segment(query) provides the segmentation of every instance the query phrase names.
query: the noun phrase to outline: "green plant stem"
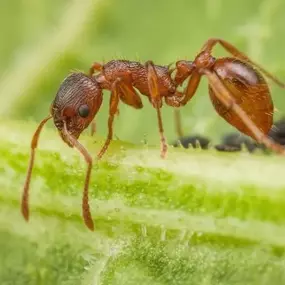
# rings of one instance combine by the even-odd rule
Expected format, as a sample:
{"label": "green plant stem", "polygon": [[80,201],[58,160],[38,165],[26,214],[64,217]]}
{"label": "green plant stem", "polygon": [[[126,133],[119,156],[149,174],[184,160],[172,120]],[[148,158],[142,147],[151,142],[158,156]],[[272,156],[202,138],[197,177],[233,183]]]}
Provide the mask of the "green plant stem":
{"label": "green plant stem", "polygon": [[[29,143],[36,125],[32,123],[12,122],[0,122],[0,131],[2,135],[0,146],[1,161],[0,168],[0,240],[8,235],[11,243],[20,237],[25,240],[23,247],[34,244],[41,248],[48,243],[50,247],[59,246],[59,256],[64,257],[71,263],[74,252],[85,252],[89,257],[75,263],[79,266],[76,275],[97,280],[97,284],[111,284],[111,280],[131,280],[127,272],[132,272],[135,282],[147,274],[150,279],[145,279],[143,284],[168,284],[174,278],[179,278],[178,284],[187,284],[187,278],[193,278],[199,285],[202,279],[207,284],[257,284],[261,277],[258,270],[259,266],[272,267],[272,271],[265,270],[262,277],[279,278],[280,284],[285,284],[285,276],[281,268],[284,261],[285,213],[285,181],[282,176],[285,162],[283,157],[252,155],[246,153],[234,154],[219,154],[213,151],[170,149],[167,160],[160,159],[158,147],[136,146],[117,141],[112,142],[110,150],[103,160],[94,164],[90,187],[91,207],[95,225],[95,233],[89,232],[83,224],[81,216],[81,197],[86,165],[77,152],[64,144],[54,130],[44,129],[36,155],[35,166],[32,177],[30,199],[31,215],[29,223],[25,222],[20,214],[20,199],[29,156]],[[91,138],[86,135],[79,139],[94,156],[104,141],[100,138]],[[219,268],[223,268],[225,276],[216,274]],[[61,249],[67,244],[71,246],[67,253]],[[250,283],[244,283],[248,273],[251,278]],[[83,269],[86,262],[90,265],[88,272]],[[29,255],[29,260],[33,265],[36,259]],[[45,262],[46,271],[52,270]],[[126,272],[120,271],[125,267],[130,269]],[[200,264],[206,271],[200,269],[196,264]],[[22,251],[19,243],[15,248]],[[235,273],[231,272],[234,268],[239,268]],[[236,278],[241,283],[233,283]],[[67,272],[61,272],[65,277]]]}

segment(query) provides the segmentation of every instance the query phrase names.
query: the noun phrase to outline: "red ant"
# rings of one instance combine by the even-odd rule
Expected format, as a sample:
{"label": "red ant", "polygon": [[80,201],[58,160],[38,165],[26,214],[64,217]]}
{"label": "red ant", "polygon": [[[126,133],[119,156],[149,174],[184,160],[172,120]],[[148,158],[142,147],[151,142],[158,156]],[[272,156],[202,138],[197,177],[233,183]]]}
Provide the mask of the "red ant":
{"label": "red ant", "polygon": [[[27,221],[29,217],[29,209],[28,205],[29,187],[34,160],[35,152],[41,130],[45,123],[52,118],[63,140],[71,147],[77,148],[84,157],[88,165],[82,201],[82,211],[85,224],[91,230],[95,229],[91,215],[88,198],[88,189],[92,164],[92,157],[84,147],[77,140],[84,129],[88,127],[100,108],[102,101],[102,90],[107,89],[111,91],[109,107],[108,134],[105,144],[98,154],[99,160],[106,151],[113,137],[113,125],[114,117],[117,112],[120,100],[130,106],[139,109],[143,107],[142,101],[136,90],[147,97],[156,110],[161,144],[161,157],[165,157],[167,150],[167,146],[163,131],[163,127],[160,109],[164,100],[166,104],[175,107],[185,106],[194,95],[200,82],[201,77],[205,75],[209,82],[209,92],[211,100],[218,114],[244,134],[248,135],[278,153],[285,154],[285,148],[266,137],[273,123],[273,104],[268,86],[261,72],[284,89],[285,85],[229,43],[221,39],[209,39],[202,48],[200,53],[196,57],[194,61],[183,60],[176,62],[176,68],[172,69],[168,66],[155,65],[150,60],[144,64],[137,62],[122,60],[114,60],[103,65],[95,62],[90,69],[89,75],[82,73],[72,73],[63,81],[51,106],[51,114],[40,123],[33,137],[31,145],[31,156],[22,198],[22,213]],[[212,55],[212,49],[218,43],[233,56],[215,59]],[[186,88],[182,93],[177,90],[189,77],[189,81]],[[170,76],[175,69],[176,72],[174,79]],[[95,71],[100,73],[94,76]]]}

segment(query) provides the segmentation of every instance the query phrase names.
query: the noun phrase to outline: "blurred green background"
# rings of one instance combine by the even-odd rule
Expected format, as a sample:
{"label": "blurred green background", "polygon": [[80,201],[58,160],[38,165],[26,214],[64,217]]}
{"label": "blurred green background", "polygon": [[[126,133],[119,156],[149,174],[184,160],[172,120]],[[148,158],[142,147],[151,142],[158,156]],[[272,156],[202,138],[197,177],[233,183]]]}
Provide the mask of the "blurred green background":
{"label": "blurred green background", "polygon": [[[93,61],[106,62],[113,59],[123,59],[146,61],[150,59],[158,64],[165,65],[180,59],[193,59],[206,40],[211,37],[220,37],[232,43],[285,82],[285,0],[279,0],[97,0],[0,0],[0,122],[3,138],[8,127],[17,124],[4,124],[8,120],[39,121],[48,114],[51,103],[61,82],[72,69],[87,71]],[[271,169],[275,160],[266,168],[261,160],[224,162],[229,170],[225,177],[232,183],[224,184],[210,183],[216,179],[219,168],[223,169],[223,163],[211,168],[215,162],[209,157],[191,155],[190,159],[200,172],[204,171],[203,165],[209,164],[207,174],[196,180],[196,172],[182,173],[183,179],[189,179],[189,188],[171,179],[172,172],[139,170],[138,174],[143,180],[126,178],[126,188],[117,182],[121,170],[107,164],[95,172],[93,182],[93,197],[111,200],[102,200],[102,209],[116,197],[120,208],[122,202],[135,200],[144,209],[151,208],[159,199],[175,211],[175,194],[183,200],[182,211],[192,213],[192,208],[187,209],[187,201],[193,202],[200,216],[200,210],[206,218],[217,219],[217,246],[212,246],[201,232],[197,232],[197,241],[201,237],[202,246],[195,246],[195,225],[185,237],[190,240],[190,253],[186,260],[178,258],[184,255],[184,248],[177,246],[177,240],[172,244],[172,232],[166,236],[171,239],[165,250],[160,243],[148,244],[153,236],[160,237],[163,228],[148,227],[148,239],[129,244],[123,256],[114,257],[108,265],[107,280],[113,273],[112,266],[127,277],[138,277],[152,285],[150,278],[160,280],[158,284],[174,284],[170,277],[179,276],[182,285],[185,279],[198,280],[196,284],[230,284],[248,284],[241,278],[259,281],[253,284],[285,284],[274,280],[284,277],[284,246],[280,251],[262,248],[268,237],[278,241],[283,235],[283,189],[265,189],[260,178],[249,179],[259,175],[282,186],[282,177]],[[0,229],[0,280],[7,280],[5,284],[16,284],[15,279],[21,284],[90,284],[78,281],[87,274],[96,277],[98,264],[104,268],[113,232],[125,239],[132,235],[124,228],[133,223],[136,231],[140,232],[140,224],[132,216],[121,219],[120,213],[114,220],[100,211],[98,221],[102,220],[102,231],[91,235],[83,230],[78,197],[81,193],[83,171],[73,167],[73,157],[68,158],[68,148],[61,154],[48,155],[53,147],[38,154],[32,191],[35,198],[32,211],[38,211],[38,216],[34,213],[31,223],[23,225],[24,221],[19,214],[18,196],[26,169],[29,149],[26,138],[33,134],[26,134],[28,129],[19,124],[23,133],[3,143],[4,148],[1,153],[4,163],[0,163],[2,182]],[[189,104],[182,109],[184,132],[206,134],[217,141],[224,133],[234,129],[216,115],[209,99],[205,78],[196,95]],[[122,140],[140,143],[145,139],[152,144],[159,144],[156,113],[144,96],[145,107],[141,110],[135,110],[125,105],[120,105],[120,116],[116,118],[115,133]],[[165,106],[162,111],[165,130],[169,143],[176,138],[174,128],[172,108]],[[277,110],[275,120],[285,114],[285,91],[272,85],[272,94]],[[106,137],[109,95],[106,91],[104,103],[97,117],[99,134]],[[239,223],[229,220],[229,238],[219,218],[223,213],[230,218],[235,213]],[[243,243],[243,237],[251,242],[252,234],[260,243],[260,248],[250,247]],[[205,222],[207,229],[212,235],[212,222]],[[216,55],[228,55],[218,47]],[[247,169],[253,171],[240,179]],[[50,187],[54,183],[68,187]],[[130,167],[122,173],[133,173]],[[169,182],[172,186],[168,190],[164,188]],[[276,163],[277,169],[282,169],[281,163]],[[235,239],[241,231],[241,241]],[[271,281],[259,280],[265,276]],[[144,204],[143,199],[149,199],[149,203]],[[174,260],[170,262],[165,252]],[[24,144],[24,151],[17,146]],[[174,195],[176,184],[180,186]],[[210,283],[212,276],[217,282]],[[110,284],[117,284],[110,278]],[[244,172],[238,171],[245,166]],[[98,215],[96,206],[93,211]],[[270,176],[266,172],[270,168]]]}
{"label": "blurred green background", "polygon": [[[39,120],[45,116],[61,82],[70,71],[76,69],[87,71],[93,61],[106,62],[113,59],[124,59],[144,61],[151,59],[157,64],[166,65],[180,59],[193,59],[205,41],[210,37],[220,37],[232,43],[279,77],[285,80],[285,2],[281,0],[178,0],[174,1],[156,0],[80,0],[76,1],[66,0],[12,0],[0,0],[0,32],[1,36],[0,53],[0,117],[5,119]],[[204,79],[196,95],[190,103],[182,109],[184,132],[206,134],[216,140],[224,133],[232,129],[215,112],[208,97],[206,80]],[[116,120],[115,133],[120,139],[140,143],[145,139],[151,143],[159,144],[156,115],[147,100],[143,98],[145,107],[140,111],[121,104],[120,115]],[[164,106],[163,117],[166,135],[170,143],[175,137],[172,108]],[[97,118],[99,134],[106,136],[109,94],[105,92],[104,104]],[[285,91],[272,86],[272,94],[276,108],[280,110],[274,115],[277,120],[285,111]],[[228,55],[218,47],[216,55]]]}

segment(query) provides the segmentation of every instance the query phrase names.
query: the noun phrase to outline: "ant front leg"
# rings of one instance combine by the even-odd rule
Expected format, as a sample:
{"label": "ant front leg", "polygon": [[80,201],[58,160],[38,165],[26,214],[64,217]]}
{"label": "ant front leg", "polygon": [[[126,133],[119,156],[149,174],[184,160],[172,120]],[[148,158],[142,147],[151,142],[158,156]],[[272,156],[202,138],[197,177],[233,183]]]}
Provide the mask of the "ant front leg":
{"label": "ant front leg", "polygon": [[205,51],[211,53],[214,46],[219,43],[225,50],[235,57],[239,59],[247,62],[259,69],[262,72],[271,80],[276,83],[279,87],[284,88],[285,88],[285,84],[273,75],[258,64],[252,61],[249,57],[239,50],[234,46],[228,42],[222,39],[215,38],[211,38],[206,42],[202,48],[202,51]]}
{"label": "ant front leg", "polygon": [[281,145],[278,144],[273,141],[261,131],[242,108],[236,103],[228,90],[216,73],[209,70],[204,70],[204,74],[207,76],[210,85],[219,101],[230,111],[231,110],[239,117],[251,132],[258,143],[264,144],[268,148],[280,154],[285,155],[285,148]]}
{"label": "ant front leg", "polygon": [[[97,125],[95,119],[94,119],[90,125],[90,135],[93,136],[94,136],[95,132],[96,134],[97,129]],[[119,109],[117,109],[116,115],[119,116]]]}
{"label": "ant front leg", "polygon": [[113,82],[111,89],[111,93],[109,109],[108,128],[108,135],[106,140],[103,146],[97,156],[98,159],[102,159],[101,158],[106,151],[113,137],[113,127],[114,117],[116,114],[118,110],[119,98],[119,89],[118,85],[122,79],[118,78]]}
{"label": "ant front leg", "polygon": [[162,105],[162,102],[161,97],[159,93],[158,81],[158,77],[156,72],[154,66],[153,62],[149,61],[145,64],[147,71],[147,75],[148,85],[150,93],[150,97],[153,107],[156,108],[157,112],[158,124],[160,136],[161,146],[161,157],[164,158],[166,157],[167,149],[166,139],[164,135],[161,113],[160,109]]}

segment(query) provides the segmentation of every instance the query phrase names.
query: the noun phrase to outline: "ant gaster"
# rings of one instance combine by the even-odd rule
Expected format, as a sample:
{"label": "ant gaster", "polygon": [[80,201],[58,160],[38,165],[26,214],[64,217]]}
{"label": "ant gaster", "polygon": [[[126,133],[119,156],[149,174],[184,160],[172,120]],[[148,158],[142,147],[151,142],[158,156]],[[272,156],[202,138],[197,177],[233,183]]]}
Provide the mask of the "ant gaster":
{"label": "ant gaster", "polygon": [[[154,65],[150,60],[144,65],[138,62],[122,60],[114,60],[104,64],[94,63],[90,69],[89,75],[82,73],[72,73],[63,81],[51,106],[51,114],[40,123],[33,137],[31,145],[31,156],[22,198],[22,213],[27,221],[29,217],[29,208],[28,203],[30,179],[34,162],[35,150],[37,146],[40,132],[45,123],[52,118],[62,138],[69,146],[77,148],[84,157],[88,165],[82,201],[82,211],[84,222],[89,229],[93,231],[94,227],[88,200],[88,189],[92,164],[92,157],[84,147],[77,140],[82,132],[93,120],[102,103],[102,90],[106,89],[111,91],[109,107],[108,130],[108,135],[105,143],[97,155],[99,159],[105,153],[113,137],[113,122],[120,101],[137,109],[143,108],[142,101],[136,90],[147,97],[156,110],[161,144],[161,157],[165,157],[167,150],[166,140],[163,133],[163,125],[160,111],[163,101],[169,106],[178,107],[186,105],[195,93],[203,75],[207,77],[209,84],[209,95],[215,109],[220,116],[243,133],[253,138],[258,142],[279,153],[285,154],[285,148],[266,137],[273,123],[273,104],[268,86],[261,72],[281,87],[285,89],[285,85],[229,43],[221,39],[209,39],[202,48],[194,61],[181,60],[177,62],[174,70],[167,66]],[[212,49],[218,43],[233,56],[215,59],[212,55]],[[187,85],[183,92],[178,92],[178,86],[182,85],[189,78]],[[175,69],[176,73],[173,79],[171,75]],[[95,71],[100,72],[94,76]]]}

